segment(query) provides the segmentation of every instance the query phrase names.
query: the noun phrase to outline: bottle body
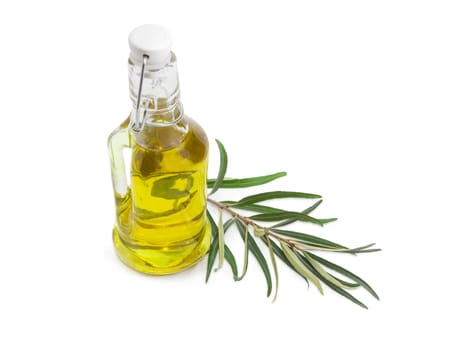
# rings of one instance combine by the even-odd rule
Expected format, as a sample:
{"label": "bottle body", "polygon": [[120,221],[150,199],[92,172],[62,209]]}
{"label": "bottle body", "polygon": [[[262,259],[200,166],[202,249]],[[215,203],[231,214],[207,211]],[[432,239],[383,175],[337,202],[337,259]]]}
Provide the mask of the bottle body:
{"label": "bottle body", "polygon": [[128,61],[129,89],[133,107],[130,117],[111,134],[108,142],[116,209],[116,220],[113,231],[114,246],[120,259],[129,266],[141,272],[160,275],[174,273],[191,266],[206,254],[210,246],[211,230],[206,214],[206,187],[208,152],[208,141],[204,131],[196,122],[185,116],[181,105],[176,56],[166,48],[169,43],[168,36],[164,29],[154,25],[147,25],[135,29],[128,38],[132,50]]}
{"label": "bottle body", "polygon": [[[134,133],[125,122],[110,137],[109,142],[112,159],[112,166],[116,167],[121,160],[116,160],[119,146],[126,147],[131,159],[130,164],[125,164],[127,171],[127,186],[120,188],[116,178],[113,178],[116,207],[116,221],[113,231],[113,240],[118,255],[123,262],[134,269],[145,273],[162,275],[177,272],[193,265],[208,251],[211,234],[209,224],[206,217],[206,187],[208,152],[208,140],[202,128],[192,119],[185,117],[175,124],[162,127],[145,125],[141,133]],[[112,169],[115,175],[117,169]]]}

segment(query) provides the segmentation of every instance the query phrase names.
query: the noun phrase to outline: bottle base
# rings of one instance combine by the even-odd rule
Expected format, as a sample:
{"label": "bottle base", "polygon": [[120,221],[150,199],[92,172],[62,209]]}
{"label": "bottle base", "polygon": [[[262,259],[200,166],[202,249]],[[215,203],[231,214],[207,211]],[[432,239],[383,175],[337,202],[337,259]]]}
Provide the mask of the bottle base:
{"label": "bottle base", "polygon": [[133,246],[128,244],[121,239],[117,226],[113,227],[113,241],[118,256],[123,263],[133,269],[140,272],[152,275],[166,275],[176,273],[191,267],[201,260],[208,250],[210,245],[211,235],[211,229],[209,223],[207,222],[197,240],[187,244],[168,246],[158,248]]}

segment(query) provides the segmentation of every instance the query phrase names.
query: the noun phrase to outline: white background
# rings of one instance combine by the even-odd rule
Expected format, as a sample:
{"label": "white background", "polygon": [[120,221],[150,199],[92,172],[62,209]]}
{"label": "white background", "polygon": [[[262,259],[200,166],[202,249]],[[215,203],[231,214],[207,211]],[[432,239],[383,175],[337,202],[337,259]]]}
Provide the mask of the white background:
{"label": "white background", "polygon": [[[355,349],[426,348],[457,349],[455,335],[457,306],[456,255],[458,179],[457,159],[458,67],[458,9],[454,1],[207,1],[148,1],[115,2],[77,1],[3,1],[0,7],[1,170],[0,349],[177,349],[290,348],[350,348]],[[127,36],[131,29],[143,23],[162,23],[174,31],[174,50],[178,57],[183,102],[187,113],[203,125],[210,139],[222,139],[229,153],[229,176],[254,176],[286,169],[288,177],[257,191],[279,189],[321,193],[325,200],[317,213],[322,217],[337,216],[339,221],[324,228],[303,225],[302,230],[352,246],[375,242],[384,250],[378,254],[339,257],[338,262],[365,278],[380,293],[380,303],[362,290],[355,293],[370,309],[363,310],[326,288],[324,297],[280,263],[280,289],[276,304],[265,298],[265,281],[254,259],[243,282],[234,283],[227,265],[204,284],[205,262],[184,273],[168,277],[148,277],[124,267],[115,256],[111,241],[114,209],[106,144],[107,135],[129,114],[126,59],[128,55]],[[241,264],[242,252],[235,231],[227,236]],[[216,175],[218,155],[212,140],[210,175]],[[246,193],[226,191],[216,198],[238,198]],[[298,210],[310,203],[294,202]]]}

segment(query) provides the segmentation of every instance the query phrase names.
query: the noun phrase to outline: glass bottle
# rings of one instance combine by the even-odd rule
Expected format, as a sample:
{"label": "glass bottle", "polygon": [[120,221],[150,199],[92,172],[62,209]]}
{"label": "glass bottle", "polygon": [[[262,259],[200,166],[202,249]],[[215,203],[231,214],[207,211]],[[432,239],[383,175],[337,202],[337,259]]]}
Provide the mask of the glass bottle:
{"label": "glass bottle", "polygon": [[207,252],[210,244],[211,231],[206,215],[206,187],[208,152],[208,141],[204,130],[194,121],[184,114],[180,96],[176,58],[171,50],[171,36],[165,28],[155,25],[144,25],[133,30],[128,38],[131,51],[128,63],[130,96],[134,107],[129,117],[110,135],[108,143],[116,208],[116,220],[113,231],[113,242],[118,255],[125,264],[141,272],[160,275],[174,273],[194,265]]}

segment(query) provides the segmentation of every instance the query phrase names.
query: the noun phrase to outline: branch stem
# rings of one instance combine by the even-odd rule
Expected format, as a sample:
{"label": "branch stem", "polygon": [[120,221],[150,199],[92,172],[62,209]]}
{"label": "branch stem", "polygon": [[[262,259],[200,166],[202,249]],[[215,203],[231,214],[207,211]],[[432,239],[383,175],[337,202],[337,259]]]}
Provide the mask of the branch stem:
{"label": "branch stem", "polygon": [[238,219],[243,222],[247,226],[252,226],[254,230],[256,228],[264,230],[266,236],[270,236],[289,245],[289,246],[293,248],[297,248],[296,247],[295,243],[291,240],[280,236],[271,231],[269,228],[262,227],[257,224],[253,221],[246,217],[238,213],[229,206],[223,203],[217,201],[211,198],[207,198],[207,201],[219,209],[228,213],[233,217]]}

